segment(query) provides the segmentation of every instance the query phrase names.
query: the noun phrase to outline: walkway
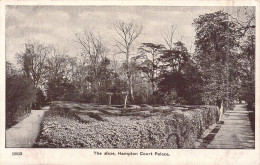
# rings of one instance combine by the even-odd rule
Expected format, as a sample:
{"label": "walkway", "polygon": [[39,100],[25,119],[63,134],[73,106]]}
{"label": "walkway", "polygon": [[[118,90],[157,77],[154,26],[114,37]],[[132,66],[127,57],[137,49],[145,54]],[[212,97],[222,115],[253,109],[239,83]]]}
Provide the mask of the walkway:
{"label": "walkway", "polygon": [[255,136],[253,131],[251,125],[249,118],[249,110],[248,112],[245,104],[240,104],[235,106],[234,110],[226,112],[224,117],[223,118],[224,124],[220,126],[220,127],[212,141],[207,145],[207,148],[222,149],[254,149],[255,145]]}
{"label": "walkway", "polygon": [[6,147],[9,148],[31,148],[36,139],[38,135],[40,129],[40,125],[43,117],[44,112],[49,110],[49,106],[45,106],[47,107],[44,107],[40,110],[32,110],[30,115],[17,124],[7,130],[6,131]]}

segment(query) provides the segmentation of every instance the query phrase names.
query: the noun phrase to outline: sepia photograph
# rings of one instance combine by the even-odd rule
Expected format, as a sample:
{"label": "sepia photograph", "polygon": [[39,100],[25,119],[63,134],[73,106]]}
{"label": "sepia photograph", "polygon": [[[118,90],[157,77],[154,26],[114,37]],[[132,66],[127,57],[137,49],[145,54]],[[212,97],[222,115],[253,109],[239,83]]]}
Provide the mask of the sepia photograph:
{"label": "sepia photograph", "polygon": [[[83,149],[245,149],[255,150],[255,80],[256,6],[159,6],[75,5],[5,5],[5,148],[38,148],[46,149],[50,148]],[[160,155],[170,156],[162,150],[147,153],[134,150],[128,151],[121,150],[107,153],[113,155]]]}

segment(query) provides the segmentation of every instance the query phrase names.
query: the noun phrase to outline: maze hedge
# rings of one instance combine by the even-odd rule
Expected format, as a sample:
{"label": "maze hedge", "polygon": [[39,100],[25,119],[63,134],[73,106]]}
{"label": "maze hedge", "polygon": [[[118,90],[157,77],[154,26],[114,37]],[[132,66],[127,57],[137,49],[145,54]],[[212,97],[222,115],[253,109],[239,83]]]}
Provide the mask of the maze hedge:
{"label": "maze hedge", "polygon": [[169,111],[160,111],[153,114],[151,109],[151,115],[147,117],[137,116],[114,115],[111,113],[103,113],[104,109],[101,110],[94,113],[88,108],[82,111],[86,111],[86,115],[91,115],[88,117],[94,120],[87,120],[89,119],[80,117],[79,113],[71,108],[63,107],[63,104],[54,104],[46,115],[42,123],[41,131],[34,147],[53,148],[148,148],[195,148],[195,141],[202,135],[203,131],[218,120],[218,110],[216,106],[198,106],[187,109],[180,110],[176,107],[171,107]]}

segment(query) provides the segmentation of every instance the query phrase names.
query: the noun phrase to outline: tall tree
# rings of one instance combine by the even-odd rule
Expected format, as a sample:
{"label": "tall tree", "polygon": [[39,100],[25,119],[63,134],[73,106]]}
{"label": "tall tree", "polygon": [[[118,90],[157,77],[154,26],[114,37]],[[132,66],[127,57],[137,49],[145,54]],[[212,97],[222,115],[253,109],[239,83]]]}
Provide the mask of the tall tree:
{"label": "tall tree", "polygon": [[181,72],[184,66],[189,59],[190,58],[189,55],[188,51],[185,45],[180,41],[177,42],[173,44],[174,47],[170,50],[164,50],[162,56],[161,54],[160,60],[162,64],[161,67],[162,71],[173,70],[178,71],[176,72]]}
{"label": "tall tree", "polygon": [[68,61],[69,57],[64,54],[66,53],[62,53],[58,51],[55,47],[52,47],[51,50],[51,57],[49,57],[47,61],[48,65],[47,64],[48,71],[46,91],[47,91],[47,96],[49,100],[57,100],[63,95],[64,95],[66,83],[67,83],[68,79],[67,77],[69,76],[67,70]]}
{"label": "tall tree", "polygon": [[236,49],[238,45],[238,40],[237,36],[239,35],[236,29],[236,25],[231,20],[229,14],[222,11],[216,11],[218,12],[201,15],[200,14],[199,18],[195,19],[193,24],[195,27],[196,32],[196,36],[195,45],[196,45],[195,54],[204,82],[203,86],[204,96],[203,98],[206,103],[214,104],[219,100],[223,100],[226,107],[229,107],[234,98],[233,99],[236,87],[237,75],[237,54]]}
{"label": "tall tree", "polygon": [[143,73],[145,73],[149,80],[152,85],[152,94],[154,93],[155,89],[156,82],[158,74],[158,69],[159,59],[165,49],[165,47],[164,46],[160,44],[146,43],[142,43],[140,47],[138,49],[139,53],[136,57],[132,58],[139,61],[141,61],[139,68]]}
{"label": "tall tree", "polygon": [[17,54],[18,62],[21,66],[23,71],[26,76],[33,84],[35,88],[37,88],[44,83],[44,77],[47,72],[46,65],[47,57],[50,53],[51,49],[50,50],[50,46],[46,46],[42,44],[41,45],[38,41],[35,41],[31,42],[27,42],[25,45],[25,51],[19,54]]}
{"label": "tall tree", "polygon": [[114,24],[114,28],[119,37],[119,39],[114,39],[116,43],[116,45],[114,45],[118,48],[119,52],[117,53],[122,53],[126,55],[126,69],[128,81],[129,91],[130,97],[133,101],[134,100],[133,91],[132,79],[130,71],[129,72],[130,53],[132,46],[133,43],[136,39],[141,33],[143,28],[142,25],[137,25],[133,20],[129,22],[120,21],[120,20],[116,23]]}
{"label": "tall tree", "polygon": [[86,31],[82,34],[76,34],[76,38],[82,49],[82,55],[84,59],[83,63],[88,65],[86,66],[88,69],[88,75],[87,79],[91,84],[91,92],[92,92],[94,96],[94,100],[92,101],[96,102],[97,96],[99,92],[100,80],[99,74],[99,70],[100,62],[106,58],[106,52],[107,50],[104,44],[101,36],[97,33],[95,33],[90,31]]}
{"label": "tall tree", "polygon": [[[159,85],[159,91],[169,96],[177,98],[178,97],[186,97],[189,84],[188,83],[185,77],[187,70],[185,70],[185,66],[186,68],[190,59],[187,49],[183,43],[179,41],[179,42],[174,43],[174,47],[170,50],[164,50],[162,55],[160,57],[160,81],[158,85]],[[175,98],[170,98],[170,99],[174,99]]]}
{"label": "tall tree", "polygon": [[[47,46],[42,44],[37,41],[30,41],[26,43],[25,44],[25,51],[17,54],[18,64],[21,66],[23,73],[28,81],[33,85],[34,89],[34,93],[35,91],[34,96],[37,97],[40,95],[37,95],[37,90],[42,90],[46,81],[45,77],[48,70],[47,69],[47,63],[46,63],[48,55],[49,55],[51,50],[50,46]],[[37,100],[38,102],[39,98],[35,98],[34,102],[30,107],[34,108],[38,108],[37,103],[38,105]]]}
{"label": "tall tree", "polygon": [[255,26],[255,8],[253,7],[243,7],[236,11],[231,15],[232,21],[236,24],[237,30],[241,34],[238,36],[240,39],[240,47],[239,47],[241,52],[239,56],[240,68],[240,83],[238,97],[246,101],[252,110],[255,102]]}

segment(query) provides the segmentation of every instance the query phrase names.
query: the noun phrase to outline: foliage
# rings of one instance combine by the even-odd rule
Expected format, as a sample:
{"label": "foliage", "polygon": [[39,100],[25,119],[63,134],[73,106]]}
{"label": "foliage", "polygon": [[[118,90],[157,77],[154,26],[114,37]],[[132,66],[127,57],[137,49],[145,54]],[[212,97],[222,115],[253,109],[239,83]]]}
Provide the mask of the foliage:
{"label": "foliage", "polygon": [[54,79],[50,79],[47,83],[47,87],[46,92],[47,90],[47,96],[50,101],[57,100],[63,100],[70,101],[75,100],[75,98],[77,95],[77,93],[74,85],[69,82],[66,78],[56,77]]}
{"label": "foliage", "polygon": [[167,50],[163,51],[163,53],[160,57],[160,61],[164,64],[161,66],[162,72],[172,71],[181,72],[182,72],[182,69],[186,64],[189,61],[190,57],[190,56],[186,47],[185,44],[180,41],[179,41],[175,43],[174,44],[174,48],[171,50]]}
{"label": "foliage", "polygon": [[235,19],[237,22],[239,28],[238,28],[241,33],[241,41],[240,48],[242,53],[241,53],[239,57],[241,65],[241,72],[242,72],[240,77],[241,83],[240,89],[238,93],[239,97],[242,99],[247,101],[249,108],[249,109],[254,110],[255,102],[255,11],[250,11],[246,12],[243,12],[244,16],[248,19],[246,21],[242,21],[238,19]]}
{"label": "foliage", "polygon": [[[152,43],[144,42],[135,49],[135,43],[141,34],[143,27],[137,24],[133,20],[129,22],[119,21],[114,24],[114,28],[116,35],[114,39],[116,51],[111,50],[112,46],[105,42],[106,40],[99,32],[87,30],[81,33],[76,34],[76,41],[82,49],[78,57],[70,57],[66,51],[62,51],[51,45],[46,45],[37,41],[25,43],[25,49],[17,55],[18,63],[21,69],[18,72],[7,64],[7,75],[13,75],[7,78],[7,87],[13,92],[19,92],[22,88],[16,89],[12,79],[17,79],[25,84],[24,89],[29,93],[33,91],[32,98],[28,98],[28,103],[34,100],[33,105],[42,105],[46,99],[50,101],[60,100],[73,101],[84,103],[108,104],[110,96],[112,104],[123,104],[126,100],[126,104],[208,104],[215,105],[223,100],[226,108],[230,108],[233,101],[237,99],[242,99],[247,101],[250,109],[254,109],[255,97],[255,10],[250,10],[246,7],[234,14],[229,14],[223,11],[219,11],[212,13],[204,14],[195,19],[193,24],[196,32],[195,41],[195,53],[188,52],[184,43],[180,41],[175,42],[175,36],[176,26],[172,25],[170,29],[162,34],[166,47],[159,43]],[[124,54],[126,58],[121,61],[116,55]],[[24,90],[22,95],[28,95]],[[122,93],[128,93],[127,96]],[[113,59],[109,58],[113,55]],[[34,95],[36,98],[32,99]]]}
{"label": "foliage", "polygon": [[233,101],[235,92],[237,89],[237,84],[238,76],[237,72],[238,66],[237,68],[238,61],[236,49],[238,45],[238,37],[239,33],[236,29],[236,24],[231,21],[229,14],[222,11],[217,12],[208,14],[200,15],[199,18],[195,19],[193,25],[195,26],[196,34],[195,47],[196,45],[196,62],[198,63],[200,71],[202,75],[203,81],[203,93],[205,93],[202,100],[208,104],[214,104],[218,100],[224,100],[225,106],[227,109]]}
{"label": "foliage", "polygon": [[25,51],[19,54],[17,54],[18,62],[22,68],[23,71],[28,80],[30,80],[36,89],[37,88],[41,86],[44,80],[44,76],[47,71],[46,68],[46,61],[47,57],[50,53],[51,49],[50,46],[46,46],[36,41],[30,42],[25,43]]}
{"label": "foliage", "polygon": [[[133,118],[130,116],[121,116],[113,115],[113,113],[104,113],[96,112],[86,107],[91,107],[88,105],[84,105],[86,114],[95,114],[107,120],[103,121],[97,120],[94,121],[87,119],[84,123],[74,117],[75,114],[80,114],[74,109],[79,106],[72,103],[66,103],[67,106],[70,106],[70,113],[74,112],[70,117],[66,115],[62,115],[54,112],[62,112],[64,108],[68,115],[68,108],[64,107],[65,103],[63,103],[51,107],[51,109],[46,116],[42,124],[41,132],[34,147],[58,147],[62,148],[66,147],[81,148],[195,148],[195,140],[200,137],[203,131],[218,120],[218,108],[213,106],[190,107],[190,110],[177,111],[177,107],[167,108],[171,111],[163,111],[159,107],[159,112],[149,117],[142,117],[142,113],[140,113]],[[82,103],[80,107],[83,107]]]}
{"label": "foliage", "polygon": [[36,96],[35,105],[34,103],[32,109],[41,109],[41,107],[47,104],[46,96],[45,95],[42,90],[38,88],[36,92]]}
{"label": "foliage", "polygon": [[7,63],[6,66],[7,71],[6,74],[6,121],[7,127],[9,127],[16,123],[19,118],[26,114],[30,113],[31,104],[35,102],[36,95],[35,94],[35,89],[33,85],[28,79],[24,79],[24,75],[16,71],[13,66],[9,63]]}
{"label": "foliage", "polygon": [[164,46],[160,44],[146,43],[142,43],[140,47],[138,48],[139,54],[132,59],[141,61],[140,66],[137,68],[139,69],[144,73],[145,73],[149,80],[152,86],[152,95],[154,94],[156,82],[158,77],[158,73],[159,61],[160,56],[165,48]]}
{"label": "foliage", "polygon": [[128,88],[128,92],[132,101],[134,100],[133,87],[132,80],[132,76],[130,70],[131,65],[129,64],[130,62],[130,58],[131,48],[133,47],[133,43],[138,37],[141,33],[143,29],[143,26],[136,23],[133,20],[129,22],[125,22],[121,20],[119,20],[114,24],[114,28],[117,34],[119,39],[116,39],[114,38],[116,48],[118,49],[118,54],[125,54],[126,57],[125,62],[125,71],[128,81],[127,80]]}
{"label": "foliage", "polygon": [[162,93],[159,95],[165,95],[169,98],[160,96],[163,101],[161,102],[170,103],[175,100],[176,103],[187,104],[201,104],[200,97],[200,86],[201,80],[199,72],[196,65],[192,59],[191,59],[186,47],[182,42],[176,42],[171,50],[167,50],[163,51],[163,55],[161,55],[160,59],[161,63],[160,68],[160,73],[158,87],[159,85],[159,90],[156,94]]}
{"label": "foliage", "polygon": [[[121,79],[116,79],[114,84],[113,87],[112,92],[113,90],[114,94],[112,97],[114,101],[115,104],[119,104],[122,103],[122,95],[122,91],[126,91],[127,87],[127,85],[126,81],[120,80]],[[120,97],[121,99],[119,99]]]}

